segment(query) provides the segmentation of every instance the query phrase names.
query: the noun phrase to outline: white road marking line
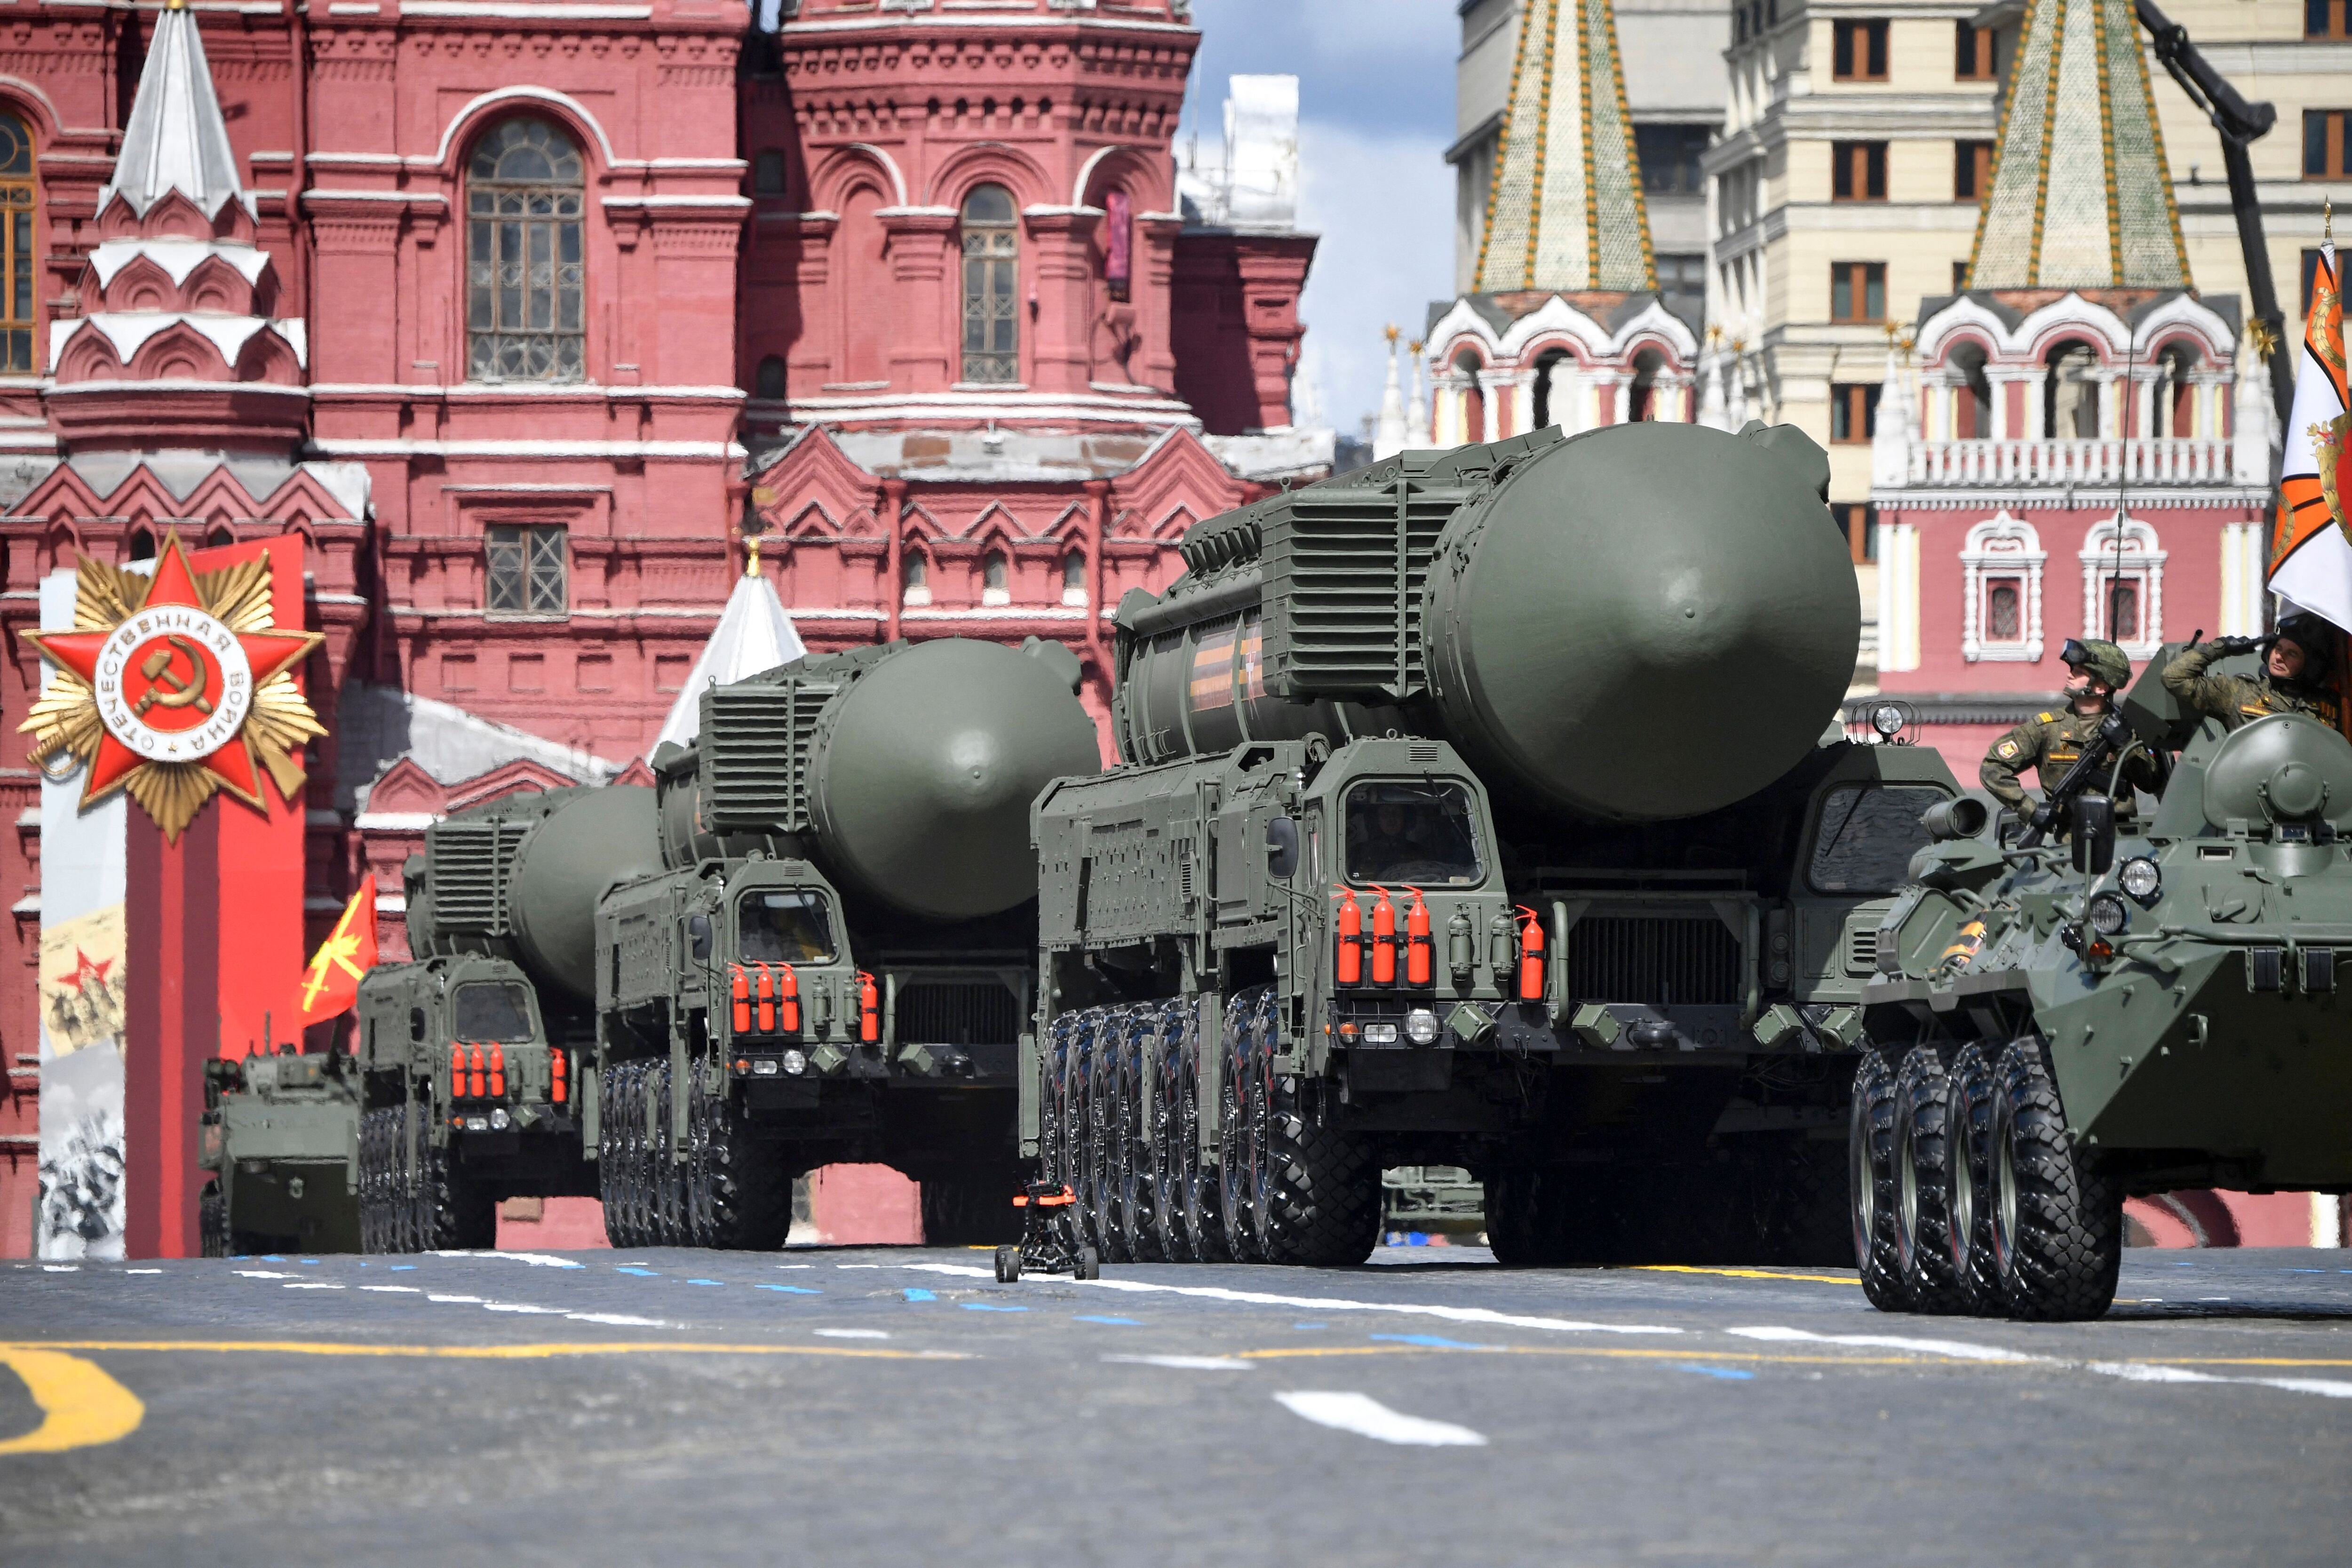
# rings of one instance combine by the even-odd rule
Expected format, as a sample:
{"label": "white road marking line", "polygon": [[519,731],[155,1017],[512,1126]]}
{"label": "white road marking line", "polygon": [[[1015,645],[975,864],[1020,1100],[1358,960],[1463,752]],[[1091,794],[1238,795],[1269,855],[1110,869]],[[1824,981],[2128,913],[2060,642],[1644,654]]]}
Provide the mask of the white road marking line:
{"label": "white road marking line", "polygon": [[2335,1398],[2352,1398],[2352,1382],[2322,1379],[2222,1376],[2179,1367],[2140,1363],[2085,1363],[2089,1371],[2134,1382],[2174,1384],[2232,1384],[2255,1385]]}
{"label": "white road marking line", "polygon": [[79,1265],[44,1264],[43,1270],[48,1272],[79,1272]]}
{"label": "white road marking line", "polygon": [[506,1252],[492,1250],[435,1250],[429,1256],[448,1258],[492,1258],[514,1261],[535,1267],[571,1269],[582,1268],[585,1266],[577,1261],[550,1255],[526,1252]]}
{"label": "white road marking line", "polygon": [[1856,1347],[1894,1349],[1955,1358],[1997,1362],[2044,1362],[2047,1358],[1972,1342],[1892,1335],[1826,1334],[1780,1326],[1729,1327],[1723,1331],[1737,1337],[1776,1342],[1800,1342],[1839,1344]]}
{"label": "white road marking line", "polygon": [[[1219,1287],[1188,1287],[1130,1280],[1097,1279],[1070,1282],[1108,1289],[1141,1293],[1165,1293],[1243,1304],[1302,1308],[1320,1311],[1382,1312],[1434,1318],[1452,1322],[1524,1328],[1550,1331],[1680,1336],[1688,1331],[1674,1327],[1641,1324],[1621,1324],[1504,1313],[1486,1309],[1407,1303],[1388,1303],[1239,1290]],[[960,1265],[927,1263],[903,1266],[917,1270],[993,1279],[993,1269]]]}
{"label": "white road marking line", "polygon": [[369,1292],[422,1294],[420,1288],[394,1285],[363,1285],[357,1288],[362,1290]]}
{"label": "white road marking line", "polygon": [[121,1271],[127,1275],[162,1275],[164,1271],[159,1268],[128,1268]]}
{"label": "white road marking line", "polygon": [[565,1315],[564,1310],[526,1304],[485,1302],[485,1310],[489,1311],[536,1315]]}
{"label": "white road marking line", "polygon": [[281,1288],[289,1289],[332,1290],[339,1290],[346,1289],[342,1284],[311,1281],[297,1281],[282,1285]]}
{"label": "white road marking line", "polygon": [[1235,1358],[1171,1354],[1108,1354],[1098,1358],[1105,1363],[1138,1364],[1184,1370],[1251,1372],[1256,1370],[1255,1363]]}
{"label": "white road marking line", "polygon": [[1360,1393],[1303,1391],[1276,1394],[1275,1398],[1293,1413],[1312,1423],[1391,1444],[1416,1446],[1486,1446],[1488,1440],[1479,1432],[1461,1426],[1413,1416],[1394,1410]]}
{"label": "white road marking line", "polygon": [[568,1312],[563,1314],[567,1321],[614,1326],[657,1328],[677,1328],[681,1325],[667,1321],[617,1313],[579,1313]]}
{"label": "white road marking line", "polygon": [[[875,1264],[841,1263],[834,1266],[838,1269],[878,1269],[886,1266]],[[992,1278],[992,1271],[989,1270],[971,1269],[968,1271],[976,1274],[986,1274]],[[940,1268],[947,1268],[950,1266],[931,1266]]]}
{"label": "white road marking line", "polygon": [[887,1339],[890,1335],[882,1330],[830,1328],[813,1331],[819,1336],[844,1339]]}
{"label": "white road marking line", "polygon": [[265,1279],[287,1279],[296,1278],[288,1273],[266,1270],[236,1270],[240,1277]]}
{"label": "white road marking line", "polygon": [[430,1302],[447,1304],[482,1304],[485,1299],[467,1295],[442,1294],[428,1294],[427,1299]]}

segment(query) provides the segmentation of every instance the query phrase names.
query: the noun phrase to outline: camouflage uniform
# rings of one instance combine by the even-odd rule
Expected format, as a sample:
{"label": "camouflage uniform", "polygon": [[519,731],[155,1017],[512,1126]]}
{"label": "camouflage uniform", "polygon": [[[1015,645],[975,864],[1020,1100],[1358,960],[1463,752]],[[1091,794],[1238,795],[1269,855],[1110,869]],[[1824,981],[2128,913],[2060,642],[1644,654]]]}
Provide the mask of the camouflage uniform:
{"label": "camouflage uniform", "polygon": [[[2067,708],[2042,711],[2007,732],[1989,751],[1979,772],[1981,786],[2021,820],[2030,820],[2034,807],[2018,778],[2024,770],[2034,769],[2045,795],[2062,780],[2096,734],[2105,714],[2082,716]],[[2156,793],[2159,783],[2152,759],[2143,751],[2133,753],[2123,768],[2114,805],[2118,820],[2129,821],[2135,810],[2131,791],[2134,787]],[[2108,781],[2103,776],[2093,788],[2104,791]]]}
{"label": "camouflage uniform", "polygon": [[2277,683],[2265,672],[2256,679],[2232,675],[2207,675],[2203,671],[2218,653],[2210,647],[2186,648],[2168,664],[2161,674],[2164,686],[2185,706],[2220,720],[2226,729],[2233,730],[2256,718],[2284,711],[2309,715],[2335,728],[2338,722],[2338,708],[2334,699],[2324,692]]}

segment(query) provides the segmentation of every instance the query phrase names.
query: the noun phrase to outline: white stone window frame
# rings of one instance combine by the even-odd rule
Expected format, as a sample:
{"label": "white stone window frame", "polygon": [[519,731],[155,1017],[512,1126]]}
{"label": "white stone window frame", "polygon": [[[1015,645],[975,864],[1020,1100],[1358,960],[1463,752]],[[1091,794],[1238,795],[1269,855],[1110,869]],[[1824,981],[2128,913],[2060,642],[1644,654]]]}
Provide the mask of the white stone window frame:
{"label": "white stone window frame", "polygon": [[[1967,662],[2039,662],[2043,655],[2042,616],[2042,575],[2047,557],[2033,525],[2003,510],[1969,527],[1961,552],[1964,578],[1962,654]],[[2026,587],[2021,641],[1990,643],[1981,634],[1988,580],[2012,576],[2022,578]]]}
{"label": "white stone window frame", "polygon": [[[2132,640],[2115,639],[2128,656],[2137,660],[2153,657],[2163,645],[2163,573],[2167,556],[2155,528],[2144,520],[2121,514],[2095,524],[2087,531],[2079,557],[2082,567],[2085,636],[2105,636],[2105,584],[2110,581],[2134,581],[2139,585],[2141,637]],[[2119,526],[2122,539],[2121,567],[2117,569],[2116,540]]]}

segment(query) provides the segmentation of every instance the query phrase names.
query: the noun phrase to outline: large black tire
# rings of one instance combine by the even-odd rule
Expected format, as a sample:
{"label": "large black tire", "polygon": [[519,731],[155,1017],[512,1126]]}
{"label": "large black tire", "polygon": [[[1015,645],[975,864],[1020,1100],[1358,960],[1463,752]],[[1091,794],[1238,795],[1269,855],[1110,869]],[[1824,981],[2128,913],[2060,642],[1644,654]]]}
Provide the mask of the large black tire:
{"label": "large black tire", "polygon": [[424,1150],[421,1164],[424,1216],[428,1228],[420,1250],[480,1250],[494,1247],[496,1237],[496,1201],[468,1179],[451,1150],[446,1146]]}
{"label": "large black tire", "polygon": [[1220,1047],[1218,1200],[1220,1226],[1234,1261],[1243,1263],[1265,1262],[1266,1168],[1264,1149],[1266,1108],[1265,1074],[1256,1058],[1255,1016],[1255,992],[1229,997],[1223,1016],[1223,1037]]}
{"label": "large black tire", "polygon": [[200,1254],[203,1258],[222,1258],[230,1256],[230,1240],[226,1200],[217,1181],[209,1181],[200,1194],[199,1209]]}
{"label": "large black tire", "polygon": [[1157,1005],[1144,1004],[1119,1009],[1116,1029],[1118,1094],[1118,1189],[1115,1213],[1124,1262],[1164,1261],[1152,1200],[1155,1196],[1151,1132],[1157,1094]]}
{"label": "large black tire", "polygon": [[1178,1188],[1172,1198],[1173,1228],[1181,1238],[1175,1254],[1185,1261],[1226,1262],[1234,1260],[1223,1229],[1217,1197],[1215,1172],[1202,1159],[1200,1085],[1202,1051],[1216,1047],[1202,1040],[1195,1005],[1180,1001],[1170,1005],[1181,1016],[1171,1037],[1174,1114],[1170,1155]]}
{"label": "large black tire", "polygon": [[616,1249],[632,1249],[643,1245],[635,1227],[630,1201],[628,1105],[634,1063],[622,1063],[604,1068],[600,1080],[599,1192],[609,1244]]}
{"label": "large black tire", "polygon": [[679,1149],[673,1138],[674,1095],[678,1092],[671,1061],[665,1059],[653,1064],[652,1122],[649,1131],[656,1246],[674,1247],[692,1246],[688,1207],[689,1163],[680,1161],[678,1154],[691,1151]]}
{"label": "large black tire", "polygon": [[757,1135],[741,1106],[731,1099],[712,1104],[705,1158],[709,1173],[711,1238],[706,1245],[723,1248],[770,1251],[784,1247],[792,1225],[793,1180],[778,1144]]}
{"label": "large black tire", "polygon": [[1380,1239],[1381,1170],[1362,1140],[1339,1129],[1320,1085],[1273,1073],[1272,1062],[1279,1048],[1279,1016],[1271,989],[1261,994],[1257,1008],[1257,1078],[1265,1104],[1264,1205],[1260,1244],[1269,1261],[1320,1267],[1352,1267],[1366,1262]]}
{"label": "large black tire", "polygon": [[379,1108],[362,1112],[360,1133],[360,1176],[358,1193],[361,1250],[365,1256],[387,1253],[384,1193],[389,1150],[386,1110]]}
{"label": "large black tire", "polygon": [[1541,1200],[1546,1171],[1510,1167],[1488,1174],[1483,1184],[1486,1237],[1497,1263],[1512,1268],[1540,1267],[1558,1261],[1548,1247]]}
{"label": "large black tire", "polygon": [[1990,1155],[1994,1097],[1991,1066],[1979,1044],[1969,1043],[1957,1053],[1948,1070],[1958,1146],[1949,1163],[1950,1191],[1946,1202],[1948,1241],[1951,1248],[1953,1276],[1959,1285],[1964,1313],[1988,1316],[2002,1311],[2002,1295],[1994,1254]]}
{"label": "large black tire", "polygon": [[1895,1117],[1895,1076],[1879,1050],[1864,1050],[1857,1068],[1850,1110],[1848,1152],[1849,1197],[1853,1252],[1867,1299],[1880,1310],[1907,1312],[1914,1307],[1899,1265],[1895,1232],[1895,1191],[1893,1166]]}
{"label": "large black tire", "polygon": [[424,1250],[430,1243],[430,1197],[425,1179],[422,1146],[430,1141],[430,1128],[423,1116],[415,1117],[414,1125],[405,1110],[393,1127],[394,1161],[391,1174],[391,1251],[408,1255]]}
{"label": "large black tire", "polygon": [[925,1245],[936,1247],[971,1247],[1017,1244],[1022,1238],[1024,1211],[1013,1206],[1012,1200],[1021,1189],[1020,1174],[1013,1166],[982,1166],[925,1178],[919,1183],[920,1208]]}
{"label": "large black tire", "polygon": [[2121,1187],[2112,1179],[2092,1170],[2077,1154],[2042,1040],[2026,1035],[2005,1048],[1994,1074],[1994,1110],[1990,1136],[1995,1265],[2006,1309],[2011,1318],[2042,1321],[2081,1321],[2102,1316],[2112,1303],[2117,1285],[2124,1234]]}
{"label": "large black tire", "polygon": [[1954,1264],[1949,1208],[1953,1163],[1965,1158],[1965,1143],[1958,1134],[1961,1116],[1954,1101],[1953,1086],[1939,1051],[1923,1044],[1907,1052],[1896,1072],[1894,1089],[1895,1142],[1892,1158],[1896,1189],[1895,1228],[1898,1267],[1915,1311],[1948,1315],[1965,1310],[1969,1298]]}

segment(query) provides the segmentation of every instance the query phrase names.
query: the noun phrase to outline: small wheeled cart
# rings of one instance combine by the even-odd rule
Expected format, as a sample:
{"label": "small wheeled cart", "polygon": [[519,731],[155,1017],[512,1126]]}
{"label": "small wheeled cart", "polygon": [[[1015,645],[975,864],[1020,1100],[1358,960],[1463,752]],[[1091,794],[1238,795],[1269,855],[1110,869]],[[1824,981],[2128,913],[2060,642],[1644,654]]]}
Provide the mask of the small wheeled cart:
{"label": "small wheeled cart", "polygon": [[1000,1282],[1015,1282],[1026,1269],[1047,1274],[1069,1273],[1080,1280],[1099,1278],[1099,1258],[1095,1248],[1078,1242],[1073,1210],[1076,1196],[1068,1185],[1045,1181],[1028,1183],[1025,1191],[1012,1201],[1024,1211],[1024,1237],[1018,1245],[999,1246],[995,1255],[995,1274]]}

